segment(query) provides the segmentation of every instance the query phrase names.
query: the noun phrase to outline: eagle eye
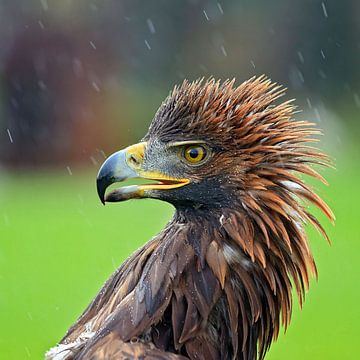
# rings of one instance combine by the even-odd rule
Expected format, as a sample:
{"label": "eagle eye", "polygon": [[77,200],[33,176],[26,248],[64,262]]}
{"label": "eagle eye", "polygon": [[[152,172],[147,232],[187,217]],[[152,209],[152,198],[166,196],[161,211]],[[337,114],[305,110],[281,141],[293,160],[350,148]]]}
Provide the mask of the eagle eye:
{"label": "eagle eye", "polygon": [[204,145],[189,145],[184,147],[182,152],[182,156],[186,161],[188,163],[192,165],[196,165],[201,163],[207,158],[208,152]]}

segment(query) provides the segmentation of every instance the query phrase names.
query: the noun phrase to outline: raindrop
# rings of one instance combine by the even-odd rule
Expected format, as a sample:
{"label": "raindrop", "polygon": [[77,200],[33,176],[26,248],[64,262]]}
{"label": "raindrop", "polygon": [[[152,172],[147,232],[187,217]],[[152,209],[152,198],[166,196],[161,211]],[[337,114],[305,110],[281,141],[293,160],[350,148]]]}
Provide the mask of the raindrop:
{"label": "raindrop", "polygon": [[207,67],[203,64],[199,64],[199,66],[200,70],[204,72],[208,72],[208,71]]}
{"label": "raindrop", "polygon": [[304,63],[304,59],[303,55],[299,50],[297,53],[299,59],[301,63]]}
{"label": "raindrop", "polygon": [[11,143],[13,143],[13,139],[11,133],[9,129],[7,129],[7,132]]}
{"label": "raindrop", "polygon": [[322,2],[322,6],[323,12],[325,17],[328,18],[328,15],[326,7],[324,2]]}
{"label": "raindrop", "polygon": [[83,204],[84,202],[84,200],[81,194],[79,192],[78,194],[78,198],[80,203]]}
{"label": "raindrop", "polygon": [[77,58],[74,58],[73,61],[73,71],[76,77],[80,77],[82,76],[84,71],[83,70],[83,66],[81,60]]}
{"label": "raindrop", "polygon": [[250,62],[254,69],[256,68],[255,64],[253,60],[250,60]]}
{"label": "raindrop", "polygon": [[39,79],[38,84],[39,88],[43,91],[45,91],[47,88],[46,84],[42,81],[40,80]]}
{"label": "raindrop", "polygon": [[147,19],[147,23],[149,30],[151,34],[155,34],[156,32],[154,25],[151,19]]}
{"label": "raindrop", "polygon": [[310,110],[312,107],[311,100],[308,98],[306,98],[307,104]]}
{"label": "raindrop", "polygon": [[41,29],[44,29],[45,28],[44,25],[41,20],[38,20],[38,23]]}
{"label": "raindrop", "polygon": [[322,58],[325,59],[325,55],[322,49],[321,49],[320,53],[321,53]]}
{"label": "raindrop", "polygon": [[90,44],[93,49],[96,50],[96,46],[93,41],[89,41]]}
{"label": "raindrop", "polygon": [[355,104],[359,109],[360,107],[360,98],[358,93],[354,93],[353,95],[354,97]]}
{"label": "raindrop", "polygon": [[26,346],[25,345],[25,350],[28,357],[31,357],[30,351],[28,347]]}
{"label": "raindrop", "polygon": [[146,46],[148,49],[149,50],[151,50],[151,47],[148,41],[146,40],[144,40],[144,42]]}
{"label": "raindrop", "polygon": [[185,75],[181,70],[177,70],[179,71],[176,71],[176,76],[177,74],[178,78],[182,80],[185,79]]}
{"label": "raindrop", "polygon": [[320,69],[318,71],[319,76],[323,79],[326,79],[327,77],[324,71]]}
{"label": "raindrop", "polygon": [[71,166],[68,166],[66,167],[69,174],[69,175],[73,175],[72,171],[70,167]]}
{"label": "raindrop", "polygon": [[49,7],[48,8],[48,4],[47,0],[41,0],[41,4],[43,8],[44,11],[47,11]]}
{"label": "raindrop", "polygon": [[94,12],[98,11],[98,8],[96,4],[90,4],[90,6],[89,6],[92,11]]}
{"label": "raindrop", "polygon": [[5,213],[3,213],[4,223],[7,225],[9,225],[9,218],[7,214]]}
{"label": "raindrop", "polygon": [[223,9],[220,3],[218,1],[217,6],[221,14],[223,15],[224,13]]}
{"label": "raindrop", "polygon": [[318,122],[321,122],[321,117],[319,111],[317,107],[315,107],[314,110],[316,118]]}
{"label": "raindrop", "polygon": [[92,83],[92,85],[95,90],[95,91],[100,92],[100,89],[98,85],[94,80]]}
{"label": "raindrop", "polygon": [[91,222],[82,209],[78,208],[77,210],[80,215],[87,225],[91,227],[93,226],[92,222]]}
{"label": "raindrop", "polygon": [[33,319],[32,314],[29,312],[27,312],[28,317],[32,322]]}
{"label": "raindrop", "polygon": [[93,164],[93,165],[97,165],[98,164],[96,159],[92,156],[90,156],[90,159]]}
{"label": "raindrop", "polygon": [[104,157],[105,160],[107,156],[106,155],[104,151],[99,149],[97,149],[100,154]]}
{"label": "raindrop", "polygon": [[225,57],[227,57],[227,53],[223,45],[221,45],[221,47],[220,47],[222,52]]}
{"label": "raindrop", "polygon": [[203,13],[207,21],[209,21],[209,18],[205,10],[203,10]]}
{"label": "raindrop", "polygon": [[304,83],[304,77],[302,73],[298,68],[297,70],[298,76],[301,82]]}

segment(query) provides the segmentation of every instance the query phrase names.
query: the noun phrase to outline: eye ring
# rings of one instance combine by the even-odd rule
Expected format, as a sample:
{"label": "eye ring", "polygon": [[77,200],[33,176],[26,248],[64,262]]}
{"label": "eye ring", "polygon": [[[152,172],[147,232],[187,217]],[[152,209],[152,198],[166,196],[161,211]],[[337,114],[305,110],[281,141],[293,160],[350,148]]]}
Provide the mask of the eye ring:
{"label": "eye ring", "polygon": [[186,162],[191,165],[198,165],[204,162],[204,161],[208,156],[208,150],[205,146],[196,144],[192,144],[194,145],[188,145],[183,147],[182,154],[183,160],[184,158]]}

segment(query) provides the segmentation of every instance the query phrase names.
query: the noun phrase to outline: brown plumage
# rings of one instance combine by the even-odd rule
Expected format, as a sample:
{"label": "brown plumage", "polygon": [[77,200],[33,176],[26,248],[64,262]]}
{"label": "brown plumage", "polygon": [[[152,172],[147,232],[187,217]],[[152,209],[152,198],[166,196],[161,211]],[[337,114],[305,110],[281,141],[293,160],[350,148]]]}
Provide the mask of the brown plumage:
{"label": "brown plumage", "polygon": [[[319,221],[309,212],[306,203],[315,204],[332,222],[334,217],[330,209],[298,175],[305,174],[327,183],[311,166],[329,164],[328,157],[310,145],[319,132],[310,122],[293,120],[294,107],[291,101],[275,104],[276,100],[283,95],[284,89],[259,76],[234,87],[234,81],[217,82],[212,79],[207,81],[185,82],[171,92],[158,111],[142,143],[115,154],[105,162],[98,175],[98,189],[101,200],[110,202],[145,197],[157,198],[172,203],[176,209],[174,216],[164,230],[127,259],[105,284],[97,296],[58,345],[47,354],[49,359],[164,359],[263,359],[273,340],[277,338],[280,326],[288,327],[292,310],[292,283],[295,287],[301,305],[309,285],[309,277],[318,274],[304,228],[308,222],[328,238]],[[159,184],[120,188],[104,195],[108,184],[132,177],[139,177],[157,180]]]}

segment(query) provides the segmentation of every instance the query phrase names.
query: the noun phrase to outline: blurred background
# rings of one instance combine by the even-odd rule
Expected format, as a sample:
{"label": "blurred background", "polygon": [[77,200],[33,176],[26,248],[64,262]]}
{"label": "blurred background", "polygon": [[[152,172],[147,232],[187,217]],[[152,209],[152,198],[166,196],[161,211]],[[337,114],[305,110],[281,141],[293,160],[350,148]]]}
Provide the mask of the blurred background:
{"label": "blurred background", "polygon": [[360,326],[359,289],[360,233],[358,229],[360,129],[360,2],[356,0],[236,1],[191,0],[177,1],[14,0],[0,2],[0,359],[42,359],[45,351],[59,340],[87,305],[103,283],[127,256],[161,229],[170,218],[173,210],[169,205],[154,201],[138,201],[102,206],[95,193],[95,179],[99,166],[108,154],[140,139],[144,134],[157,108],[173,86],[185,78],[194,79],[199,77],[236,78],[238,84],[252,76],[264,74],[288,88],[287,98],[296,98],[301,112],[296,117],[314,121],[323,129],[322,148],[334,158],[337,169],[322,171],[329,181],[329,187],[314,184],[333,209],[337,217],[336,227],[332,227],[323,219],[332,240],[331,247],[314,232],[310,232],[312,246],[318,263],[319,281],[314,281],[302,311],[295,303],[292,325],[272,347],[267,359],[355,359]]}

